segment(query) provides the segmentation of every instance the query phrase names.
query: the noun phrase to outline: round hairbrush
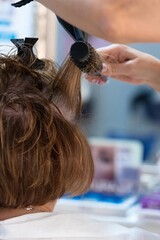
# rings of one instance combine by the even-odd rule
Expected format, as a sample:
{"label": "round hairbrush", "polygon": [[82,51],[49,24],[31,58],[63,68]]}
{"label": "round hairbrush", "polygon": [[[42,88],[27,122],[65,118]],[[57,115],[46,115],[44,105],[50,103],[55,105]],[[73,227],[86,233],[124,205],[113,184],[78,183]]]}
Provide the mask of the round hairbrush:
{"label": "round hairbrush", "polygon": [[101,59],[97,52],[95,50],[90,43],[82,41],[76,41],[71,47],[70,52],[70,56],[75,65],[83,72],[100,78],[105,82],[107,81],[107,77],[101,74],[102,68],[103,68]]}
{"label": "round hairbrush", "polygon": [[70,51],[70,55],[73,61],[78,68],[83,72],[87,73],[94,74],[97,72],[101,72],[102,70],[102,63],[99,56],[96,52],[94,48],[89,43],[81,41],[76,41],[71,47]]}

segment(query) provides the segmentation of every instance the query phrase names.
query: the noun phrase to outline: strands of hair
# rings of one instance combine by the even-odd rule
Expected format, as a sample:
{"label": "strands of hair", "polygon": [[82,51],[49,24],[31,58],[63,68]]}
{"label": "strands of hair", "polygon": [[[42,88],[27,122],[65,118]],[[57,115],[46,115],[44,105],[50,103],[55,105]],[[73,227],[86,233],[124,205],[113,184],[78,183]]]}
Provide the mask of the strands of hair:
{"label": "strands of hair", "polygon": [[[75,113],[77,117],[81,115],[81,111],[82,105],[80,89],[81,91],[81,71],[73,62],[69,56],[68,56],[62,65],[57,73],[56,80],[54,83],[52,88],[56,88],[63,89],[63,92],[65,92],[65,96],[68,101],[66,107],[68,106],[72,106],[72,111],[75,112]],[[79,79],[79,81],[76,80]],[[57,93],[58,95],[58,90]],[[61,97],[61,92],[60,95]]]}
{"label": "strands of hair", "polygon": [[75,43],[72,44],[70,51],[70,55],[71,59],[78,68],[83,72],[100,78],[105,82],[107,81],[107,77],[102,75],[101,73],[103,66],[102,67],[102,62],[100,57],[96,51],[92,46],[91,44],[87,42],[86,35],[86,34],[79,29],[73,26],[67,22],[62,19],[58,17],[57,18],[60,23],[71,37],[75,40]]}

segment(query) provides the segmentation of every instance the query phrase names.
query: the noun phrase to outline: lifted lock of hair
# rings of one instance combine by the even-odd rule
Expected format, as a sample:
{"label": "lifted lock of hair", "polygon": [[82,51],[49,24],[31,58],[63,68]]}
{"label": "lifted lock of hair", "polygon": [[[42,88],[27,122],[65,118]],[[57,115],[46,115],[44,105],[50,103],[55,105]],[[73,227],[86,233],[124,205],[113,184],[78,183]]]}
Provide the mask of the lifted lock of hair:
{"label": "lifted lock of hair", "polygon": [[86,34],[79,29],[73,26],[62,19],[58,17],[57,17],[59,22],[75,41],[76,42],[72,44],[70,51],[70,56],[73,62],[81,71],[90,75],[96,76],[100,78],[105,82],[107,81],[107,77],[101,74],[102,68],[103,68],[101,59],[100,58],[100,57],[90,43],[88,43],[86,38]]}

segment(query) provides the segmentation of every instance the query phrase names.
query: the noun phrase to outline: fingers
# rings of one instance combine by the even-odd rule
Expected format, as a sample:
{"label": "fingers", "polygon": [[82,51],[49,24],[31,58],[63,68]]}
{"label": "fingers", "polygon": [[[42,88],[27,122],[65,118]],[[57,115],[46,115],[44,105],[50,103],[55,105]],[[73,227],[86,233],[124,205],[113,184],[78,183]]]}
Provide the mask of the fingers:
{"label": "fingers", "polygon": [[[91,75],[85,74],[84,76],[86,79],[92,83],[100,84],[100,85],[104,84],[108,82],[108,75],[105,73],[106,74],[102,74],[102,71],[100,75],[99,74],[97,75]],[[104,72],[106,72],[108,67],[107,64],[103,64],[103,68]]]}
{"label": "fingers", "polygon": [[85,78],[90,82],[94,84],[102,85],[108,82],[108,79],[107,81],[103,81],[102,78],[101,78],[97,76],[85,75]]}
{"label": "fingers", "polygon": [[[102,60],[103,64],[103,68],[101,74],[105,76],[117,79],[121,81],[134,83],[134,67],[136,62],[135,59],[139,56],[139,52],[136,50],[124,45],[118,44],[113,44],[104,48],[101,48],[97,50]],[[100,84],[104,83],[99,77],[91,76],[86,76],[87,80],[88,80],[93,83],[97,83]]]}
{"label": "fingers", "polygon": [[122,75],[128,76],[132,74],[132,70],[133,66],[132,61],[127,61],[123,63],[109,64],[111,63],[105,64],[103,64],[102,74],[107,76],[110,77]]}
{"label": "fingers", "polygon": [[[112,78],[117,80],[123,82],[136,85],[140,84],[140,81],[139,80],[135,80],[134,78],[128,76],[122,75],[113,75]],[[98,78],[94,78],[90,76],[86,76],[86,79],[90,82],[94,84],[102,85],[105,84],[103,81]]]}
{"label": "fingers", "polygon": [[[111,64],[107,63],[109,64],[104,63],[103,66],[103,68],[101,74],[105,76],[117,79],[121,76],[122,79],[124,75],[125,80],[124,80],[125,82],[128,76],[129,79],[130,72],[129,65],[126,64],[128,63],[116,64]],[[96,76],[89,75],[85,75],[85,78],[89,81],[93,83],[99,84],[103,84],[105,83],[100,77]]]}
{"label": "fingers", "polygon": [[125,45],[119,44],[112,44],[112,45],[105,47],[97,49],[98,54],[99,54],[102,59],[103,62],[108,61],[108,59],[115,62],[121,63],[127,60],[132,60],[137,57],[138,51]]}

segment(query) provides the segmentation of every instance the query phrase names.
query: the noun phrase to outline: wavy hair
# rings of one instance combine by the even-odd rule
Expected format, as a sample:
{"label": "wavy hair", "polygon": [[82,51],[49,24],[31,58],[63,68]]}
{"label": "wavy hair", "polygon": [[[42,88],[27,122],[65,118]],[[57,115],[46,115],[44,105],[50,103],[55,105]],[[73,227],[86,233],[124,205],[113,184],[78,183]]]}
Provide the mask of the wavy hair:
{"label": "wavy hair", "polygon": [[53,62],[49,60],[44,60],[44,68],[40,70],[35,68],[34,60],[31,58],[27,65],[16,55],[4,56],[0,55],[0,60],[0,207],[7,208],[12,208],[41,205],[59,198],[64,194],[78,195],[84,193],[89,187],[92,181],[93,175],[93,162],[89,145],[85,136],[77,125],[74,119],[81,112],[81,103],[80,84],[81,72],[72,62],[69,57],[60,68],[57,68]]}

